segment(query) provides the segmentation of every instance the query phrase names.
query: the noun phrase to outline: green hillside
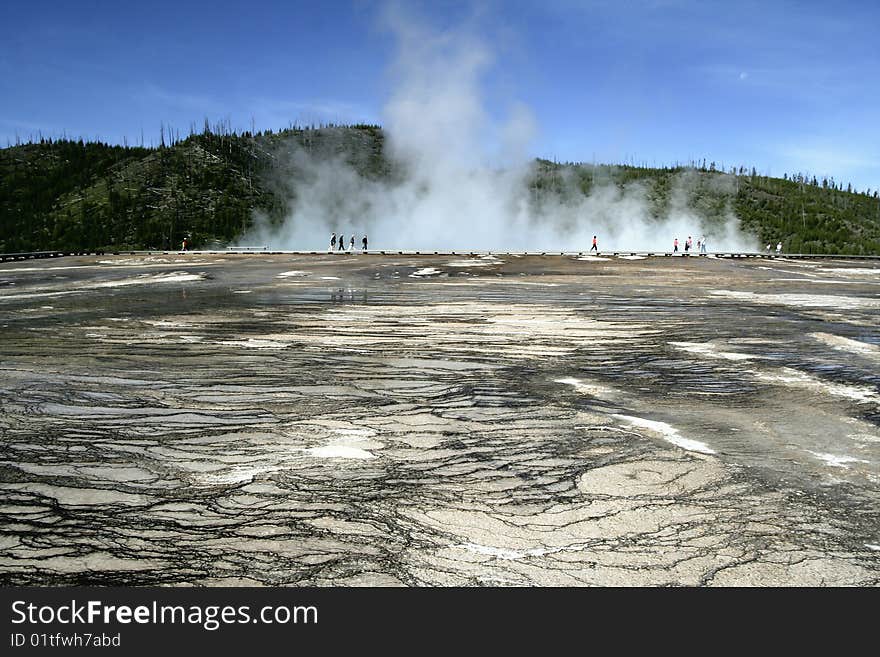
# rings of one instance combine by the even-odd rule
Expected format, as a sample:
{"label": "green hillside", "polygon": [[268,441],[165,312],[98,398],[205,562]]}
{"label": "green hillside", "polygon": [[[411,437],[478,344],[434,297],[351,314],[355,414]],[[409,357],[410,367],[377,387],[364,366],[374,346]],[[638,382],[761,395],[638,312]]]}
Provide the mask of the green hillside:
{"label": "green hillside", "polygon": [[[362,175],[374,179],[393,179],[405,174],[384,155],[384,134],[378,126],[356,125],[236,134],[228,130],[208,129],[169,145],[147,148],[68,140],[43,140],[0,150],[0,253],[42,250],[112,250],[176,248],[187,234],[195,247],[227,244],[248,229],[257,211],[272,221],[281,221],[294,201],[289,183],[307,174],[295,152],[342,158]],[[714,164],[667,168],[555,163],[539,159],[531,185],[537,199],[589,193],[597,185],[641,186],[656,218],[665,217],[671,205],[685,201],[690,209],[711,223],[734,213],[747,231],[757,236],[762,244],[782,241],[787,252],[880,254],[880,200],[876,191],[854,192],[833,181],[787,177],[782,179],[759,176],[753,170],[717,171]]]}

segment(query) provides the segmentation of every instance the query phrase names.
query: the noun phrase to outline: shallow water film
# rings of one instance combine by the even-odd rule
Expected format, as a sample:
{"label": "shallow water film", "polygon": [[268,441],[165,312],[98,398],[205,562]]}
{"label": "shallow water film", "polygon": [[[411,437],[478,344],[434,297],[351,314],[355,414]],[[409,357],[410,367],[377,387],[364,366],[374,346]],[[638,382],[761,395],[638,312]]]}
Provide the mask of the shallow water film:
{"label": "shallow water film", "polygon": [[0,264],[0,531],[0,581],[7,584],[539,585],[878,585],[880,574],[880,263],[663,257],[319,255],[189,253],[65,258]]}

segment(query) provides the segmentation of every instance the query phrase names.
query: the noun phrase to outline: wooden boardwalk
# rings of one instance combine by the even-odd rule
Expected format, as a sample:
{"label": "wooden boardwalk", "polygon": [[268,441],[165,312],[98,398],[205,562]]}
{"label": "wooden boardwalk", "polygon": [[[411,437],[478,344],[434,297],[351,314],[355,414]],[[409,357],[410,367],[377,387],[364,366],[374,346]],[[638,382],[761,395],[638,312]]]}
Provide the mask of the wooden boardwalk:
{"label": "wooden boardwalk", "polygon": [[296,250],[275,250],[259,247],[234,247],[227,250],[183,251],[174,250],[112,251],[46,251],[0,254],[0,262],[79,256],[138,255],[232,255],[249,257],[269,255],[323,255],[346,256],[393,255],[412,256],[532,256],[555,257],[582,257],[594,254],[599,257],[638,257],[647,258],[658,257],[695,258],[705,257],[742,259],[772,259],[839,260],[871,260],[880,261],[880,255],[818,254],[801,254],[753,252],[724,252],[694,253],[654,251],[633,251],[623,250],[595,252],[583,251],[511,251],[479,250],[405,250],[391,249],[362,251]]}

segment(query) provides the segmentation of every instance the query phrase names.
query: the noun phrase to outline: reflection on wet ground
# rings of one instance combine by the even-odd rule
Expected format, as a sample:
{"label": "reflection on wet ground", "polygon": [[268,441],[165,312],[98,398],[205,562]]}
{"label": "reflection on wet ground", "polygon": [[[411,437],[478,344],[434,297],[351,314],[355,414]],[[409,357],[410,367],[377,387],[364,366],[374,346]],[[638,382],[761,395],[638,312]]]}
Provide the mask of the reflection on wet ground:
{"label": "reflection on wet ground", "polygon": [[758,584],[879,584],[880,561],[880,267],[843,261],[757,263],[716,259],[528,257],[190,255],[75,258],[0,266],[0,431],[2,435],[0,577],[4,583],[403,585]]}

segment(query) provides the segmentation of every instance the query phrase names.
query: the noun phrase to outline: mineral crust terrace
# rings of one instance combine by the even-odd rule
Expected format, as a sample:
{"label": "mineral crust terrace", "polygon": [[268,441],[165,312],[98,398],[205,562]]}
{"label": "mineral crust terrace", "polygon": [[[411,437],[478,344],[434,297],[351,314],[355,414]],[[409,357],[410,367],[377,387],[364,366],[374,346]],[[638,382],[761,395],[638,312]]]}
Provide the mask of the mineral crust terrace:
{"label": "mineral crust terrace", "polygon": [[0,582],[7,584],[236,585],[878,585],[880,567],[880,264],[836,260],[819,262],[626,257],[237,255],[187,253],[155,256],[76,257],[0,265]]}

